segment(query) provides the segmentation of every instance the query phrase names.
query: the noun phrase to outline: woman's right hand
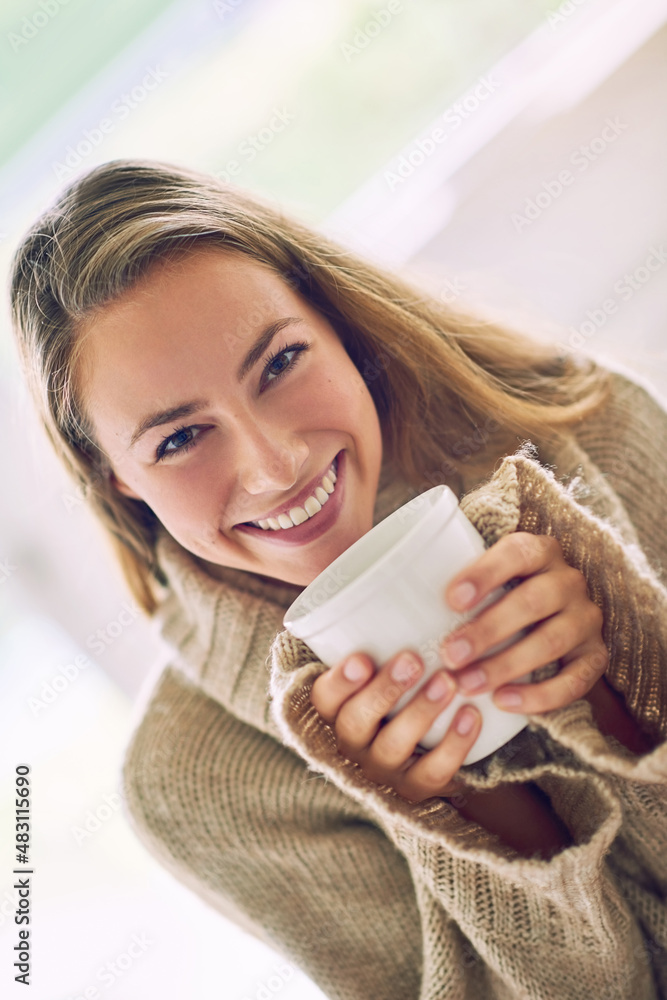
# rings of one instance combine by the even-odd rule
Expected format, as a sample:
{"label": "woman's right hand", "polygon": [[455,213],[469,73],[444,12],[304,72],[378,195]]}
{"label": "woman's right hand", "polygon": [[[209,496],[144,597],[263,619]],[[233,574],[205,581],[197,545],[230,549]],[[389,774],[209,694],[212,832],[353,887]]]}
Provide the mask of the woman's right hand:
{"label": "woman's right hand", "polygon": [[[415,753],[417,745],[452,699],[457,690],[456,681],[447,670],[439,670],[390,721],[384,718],[408,689],[417,687],[425,669],[417,653],[407,650],[398,654],[376,671],[372,660],[366,653],[357,653],[318,676],[312,687],[311,701],[323,719],[335,729],[339,752],[346,758],[359,764],[366,776],[375,783],[389,786],[408,801],[417,802],[436,796],[454,796],[465,784],[453,779],[481,731],[481,714],[470,704],[461,706],[448,731],[438,745],[429,751]],[[460,734],[456,729],[470,712],[473,720],[472,728]],[[358,667],[358,676],[351,678],[347,671],[352,666]]]}

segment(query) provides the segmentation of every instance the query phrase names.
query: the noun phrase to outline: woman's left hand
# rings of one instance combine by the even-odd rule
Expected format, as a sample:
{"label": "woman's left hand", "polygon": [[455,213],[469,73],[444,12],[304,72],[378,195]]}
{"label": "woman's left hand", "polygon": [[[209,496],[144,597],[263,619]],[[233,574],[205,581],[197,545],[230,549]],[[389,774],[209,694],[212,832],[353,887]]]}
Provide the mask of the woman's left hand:
{"label": "woman's left hand", "polygon": [[[451,580],[445,591],[446,602],[457,612],[471,609],[492,591],[514,578],[525,578],[495,603],[444,639],[440,649],[444,666],[454,672],[461,693],[474,695],[492,691],[494,703],[504,710],[539,714],[564,706],[585,696],[601,678],[609,664],[609,654],[602,638],[603,615],[599,607],[589,599],[584,575],[565,561],[560,544],[553,536],[514,532],[504,536],[477,560]],[[510,682],[558,659],[562,667],[554,677],[537,684],[521,684],[509,687]],[[488,650],[528,626],[534,626],[528,634],[504,650],[484,660],[478,658]],[[471,584],[476,592],[465,605],[458,597],[457,588],[466,583]],[[480,673],[482,684],[465,689],[464,679]],[[503,694],[519,697],[513,704],[503,702]],[[461,643],[467,642],[470,648],[466,655]],[[455,661],[457,649],[462,658]]]}

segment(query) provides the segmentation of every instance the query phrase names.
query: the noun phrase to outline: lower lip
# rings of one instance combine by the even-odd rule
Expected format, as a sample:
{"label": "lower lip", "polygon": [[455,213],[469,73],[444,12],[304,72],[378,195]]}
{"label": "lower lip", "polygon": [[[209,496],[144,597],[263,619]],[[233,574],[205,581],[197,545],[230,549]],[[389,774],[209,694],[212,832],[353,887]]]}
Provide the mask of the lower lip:
{"label": "lower lip", "polygon": [[254,536],[259,536],[262,540],[270,544],[286,546],[295,546],[307,544],[317,539],[332,527],[338,518],[344,497],[345,469],[345,451],[340,451],[337,456],[337,478],[334,491],[320,511],[303,523],[292,528],[276,530],[258,528],[250,525],[242,524],[235,526],[235,530]]}

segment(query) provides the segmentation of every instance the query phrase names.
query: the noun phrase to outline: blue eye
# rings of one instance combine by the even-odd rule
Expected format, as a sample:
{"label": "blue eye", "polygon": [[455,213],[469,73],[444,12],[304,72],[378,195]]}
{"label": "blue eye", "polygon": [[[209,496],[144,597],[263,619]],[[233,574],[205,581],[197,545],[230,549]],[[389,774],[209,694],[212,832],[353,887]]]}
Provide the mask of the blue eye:
{"label": "blue eye", "polygon": [[[192,426],[188,427],[182,426],[172,434],[161,441],[156,451],[156,461],[162,461],[166,456],[189,451],[195,444],[194,432],[200,433],[199,428]],[[173,448],[167,447],[173,443],[177,446]]]}
{"label": "blue eye", "polygon": [[[300,353],[309,350],[309,344],[301,341],[282,348],[271,356],[268,360],[264,368],[264,376],[273,375],[273,378],[268,381],[268,384],[272,384],[280,378],[289,370],[294,368],[298,361]],[[274,370],[276,365],[278,365],[278,369]],[[293,356],[288,358],[289,355]]]}
{"label": "blue eye", "polygon": [[[269,386],[276,382],[296,366],[301,353],[309,350],[310,344],[300,341],[283,348],[273,354],[266,363],[263,370],[263,381]],[[197,438],[201,433],[201,428],[194,426],[181,426],[171,434],[163,439],[158,446],[155,454],[156,462],[162,461],[174,455],[185,453],[196,446]],[[268,375],[272,376],[269,380]]]}

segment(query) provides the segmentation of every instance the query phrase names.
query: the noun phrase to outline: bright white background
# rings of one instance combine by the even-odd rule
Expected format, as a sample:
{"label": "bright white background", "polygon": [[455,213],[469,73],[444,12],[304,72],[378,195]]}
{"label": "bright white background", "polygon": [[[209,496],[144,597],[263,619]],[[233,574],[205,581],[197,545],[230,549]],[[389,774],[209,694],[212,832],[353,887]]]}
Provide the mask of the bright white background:
{"label": "bright white background", "polygon": [[[159,158],[219,172],[234,158],[243,162],[237,182],[281,202],[286,210],[411,276],[445,299],[461,296],[507,314],[537,334],[628,366],[664,393],[667,382],[667,267],[644,269],[654,247],[667,249],[667,205],[664,182],[667,2],[586,0],[560,4],[405,1],[381,31],[364,41],[363,30],[383,3],[289,0],[162,4],[141,4],[70,3],[16,50],[8,38],[41,8],[28,1],[2,13],[0,42],[16,66],[0,83],[7,100],[5,135],[16,139],[0,164],[0,265],[7,276],[11,253],[29,224],[76,172],[121,155]],[[22,761],[33,767],[32,1000],[141,996],[303,1000],[323,995],[297,969],[207,907],[160,869],[134,837],[119,805],[118,781],[123,749],[166,654],[148,621],[132,617],[101,656],[91,654],[90,636],[118,620],[128,596],[94,521],[43,441],[17,371],[5,301],[0,332],[0,418],[4,446],[0,518],[0,977],[2,995],[23,996],[13,979],[13,768]],[[59,163],[151,67],[160,69],[164,80],[123,118],[115,111],[115,129],[66,176]],[[87,60],[85,77],[43,112],[57,79],[38,66],[70,46],[62,77]],[[250,162],[239,151],[244,140],[266,126],[277,106],[294,117]],[[458,100],[467,111],[445,141],[430,148],[428,138]],[[97,57],[91,39],[133,25],[137,31]],[[495,81],[488,100],[470,98],[481,77]],[[84,20],[99,7],[98,35],[85,35]],[[600,140],[609,118],[621,124],[614,141]],[[574,180],[560,191],[554,181],[565,168]],[[81,671],[71,666],[83,652],[92,663]],[[134,936],[145,945],[127,958]],[[99,978],[109,962],[117,970]]]}

